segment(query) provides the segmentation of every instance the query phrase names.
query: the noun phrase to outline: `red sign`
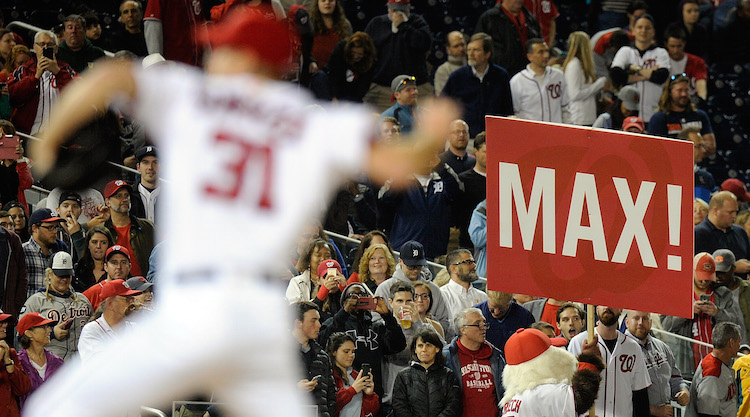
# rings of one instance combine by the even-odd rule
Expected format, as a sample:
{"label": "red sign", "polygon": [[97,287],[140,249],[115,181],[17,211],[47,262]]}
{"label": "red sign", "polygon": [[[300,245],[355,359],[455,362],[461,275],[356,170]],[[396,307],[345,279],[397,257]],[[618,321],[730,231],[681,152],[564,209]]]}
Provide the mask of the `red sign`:
{"label": "red sign", "polygon": [[487,207],[488,231],[488,288],[493,290],[653,312],[692,318],[692,278],[693,234],[692,215],[693,181],[692,143],[629,133],[488,116],[486,123],[488,147]]}

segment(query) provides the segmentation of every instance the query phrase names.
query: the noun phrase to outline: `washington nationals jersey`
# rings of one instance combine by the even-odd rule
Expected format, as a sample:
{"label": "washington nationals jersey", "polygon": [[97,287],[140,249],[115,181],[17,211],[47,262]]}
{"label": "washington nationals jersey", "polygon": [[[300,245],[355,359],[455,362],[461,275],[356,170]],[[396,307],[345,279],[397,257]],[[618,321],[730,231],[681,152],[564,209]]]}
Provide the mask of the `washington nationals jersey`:
{"label": "washington nationals jersey", "polygon": [[502,408],[502,417],[531,417],[546,416],[569,417],[576,417],[573,389],[570,385],[559,383],[554,384],[544,384],[515,395]]}
{"label": "washington nationals jersey", "polygon": [[133,110],[162,148],[161,162],[170,187],[165,189],[159,215],[168,240],[164,255],[160,260],[168,271],[184,276],[213,274],[246,276],[266,273],[283,258],[303,224],[319,214],[340,180],[360,170],[374,132],[374,118],[359,108],[342,108],[323,110],[291,84],[272,82],[247,75],[221,77],[206,76],[188,66],[179,71],[171,68],[154,68],[136,71],[137,95]]}
{"label": "washington nationals jersey", "polygon": [[692,54],[686,53],[684,57],[679,61],[675,61],[670,58],[670,74],[675,75],[686,74],[690,80],[689,85],[689,93],[692,97],[697,94],[696,81],[701,80],[707,80],[708,76],[707,71],[707,67],[705,61],[701,58]]}
{"label": "washington nationals jersey", "polygon": [[539,76],[527,66],[524,70],[511,77],[510,84],[514,114],[522,119],[562,123],[568,121],[563,119],[563,107],[568,106],[568,100],[563,71],[547,66],[543,76]]}
{"label": "washington nationals jersey", "polygon": [[[601,372],[602,379],[596,401],[596,416],[601,417],[612,417],[633,416],[632,392],[650,387],[651,383],[643,353],[639,344],[618,331],[618,338],[613,353],[609,351],[600,334],[598,343],[602,358],[606,366]],[[583,332],[571,339],[567,350],[576,356],[580,355],[583,343],[587,337],[587,333]],[[599,331],[595,330],[597,336]]]}
{"label": "washington nationals jersey", "polygon": [[[636,48],[631,46],[626,46],[619,49],[612,62],[611,67],[618,67],[627,71],[631,64],[642,67],[644,69],[657,68],[665,68],[669,70],[670,66],[670,59],[667,52],[664,48],[652,46],[641,55],[640,51]],[[657,109],[660,96],[662,92],[663,84],[657,84],[647,80],[636,82],[634,85],[640,94],[639,113],[640,116],[647,124],[653,114]]]}
{"label": "washington nationals jersey", "polygon": [[700,415],[714,415],[724,417],[737,417],[738,393],[734,370],[710,353],[703,358],[694,375],[690,390],[690,402],[685,412],[685,417],[696,417]]}

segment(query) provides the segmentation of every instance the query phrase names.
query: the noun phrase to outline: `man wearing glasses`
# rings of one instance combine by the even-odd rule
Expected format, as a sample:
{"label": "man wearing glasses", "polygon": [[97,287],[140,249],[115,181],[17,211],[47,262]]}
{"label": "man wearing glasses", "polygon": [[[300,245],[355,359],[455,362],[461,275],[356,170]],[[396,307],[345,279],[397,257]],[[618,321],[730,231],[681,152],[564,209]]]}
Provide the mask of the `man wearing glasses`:
{"label": "man wearing glasses", "polygon": [[450,280],[447,284],[440,288],[441,293],[448,305],[452,315],[454,317],[465,309],[487,301],[488,298],[486,293],[472,286],[471,283],[477,280],[478,276],[476,272],[476,263],[471,252],[466,249],[456,249],[447,255],[445,265],[450,275]]}
{"label": "man wearing glasses", "polygon": [[34,294],[39,288],[44,287],[45,271],[51,264],[54,254],[60,251],[64,251],[70,253],[70,249],[61,241],[57,239],[57,233],[61,223],[64,219],[53,216],[51,210],[47,208],[41,208],[33,212],[29,220],[31,227],[31,238],[22,245],[26,261],[28,277],[27,298]]}
{"label": "man wearing glasses", "polygon": [[35,135],[46,127],[49,121],[50,112],[57,100],[58,94],[72,79],[77,73],[66,63],[56,59],[57,49],[57,38],[55,34],[49,31],[38,31],[34,37],[34,43],[33,47],[34,55],[28,62],[13,72],[13,78],[8,84],[10,103],[14,110],[10,121],[16,126],[17,130]]}
{"label": "man wearing glasses", "polygon": [[504,390],[502,382],[502,375],[505,364],[502,354],[497,348],[485,340],[486,333],[490,325],[483,316],[481,310],[474,308],[468,308],[461,311],[456,315],[454,324],[460,335],[443,349],[443,354],[446,359],[446,366],[450,368],[458,378],[462,393],[462,417],[494,417],[499,415],[498,402],[504,395]]}

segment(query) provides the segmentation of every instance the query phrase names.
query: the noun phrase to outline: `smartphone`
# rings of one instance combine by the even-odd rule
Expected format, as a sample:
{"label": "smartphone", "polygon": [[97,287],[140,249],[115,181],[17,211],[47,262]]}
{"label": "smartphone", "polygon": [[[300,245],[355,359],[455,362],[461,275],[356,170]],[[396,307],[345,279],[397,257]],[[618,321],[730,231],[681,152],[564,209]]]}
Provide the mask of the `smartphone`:
{"label": "smartphone", "polygon": [[321,375],[317,375],[315,376],[310,380],[312,381],[316,381],[321,378]]}
{"label": "smartphone", "polygon": [[376,307],[376,300],[372,297],[359,297],[355,306],[355,308],[362,310],[367,310],[374,311]]}
{"label": "smartphone", "polygon": [[5,137],[0,140],[0,159],[12,159],[14,160],[18,158],[16,151],[17,146],[20,144],[20,139],[18,136],[10,135],[5,135]]}
{"label": "smartphone", "polygon": [[361,372],[365,377],[368,376],[371,372],[371,367],[369,363],[363,363],[361,368]]}
{"label": "smartphone", "polygon": [[711,301],[710,300],[710,295],[706,294],[701,294],[699,297],[700,301],[707,302]]}
{"label": "smartphone", "polygon": [[327,276],[330,277],[336,277],[338,273],[338,272],[337,268],[328,268],[327,271]]}
{"label": "smartphone", "polygon": [[45,47],[43,50],[43,56],[49,59],[54,59],[54,48],[49,47]]}
{"label": "smartphone", "polygon": [[63,326],[62,324],[62,329],[67,330],[71,327],[73,323],[73,319],[71,318],[64,322]]}

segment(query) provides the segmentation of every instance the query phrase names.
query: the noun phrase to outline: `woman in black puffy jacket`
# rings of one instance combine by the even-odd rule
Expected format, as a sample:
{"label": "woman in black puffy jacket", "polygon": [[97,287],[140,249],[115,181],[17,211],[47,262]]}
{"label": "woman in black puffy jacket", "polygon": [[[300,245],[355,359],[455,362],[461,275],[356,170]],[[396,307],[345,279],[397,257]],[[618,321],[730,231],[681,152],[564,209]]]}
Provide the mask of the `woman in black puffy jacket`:
{"label": "woman in black puffy jacket", "polygon": [[453,371],[445,366],[445,359],[442,354],[443,343],[433,329],[426,329],[421,331],[413,338],[410,349],[414,360],[409,367],[399,372],[395,381],[392,397],[392,405],[396,417],[457,417],[461,415],[461,391]]}

